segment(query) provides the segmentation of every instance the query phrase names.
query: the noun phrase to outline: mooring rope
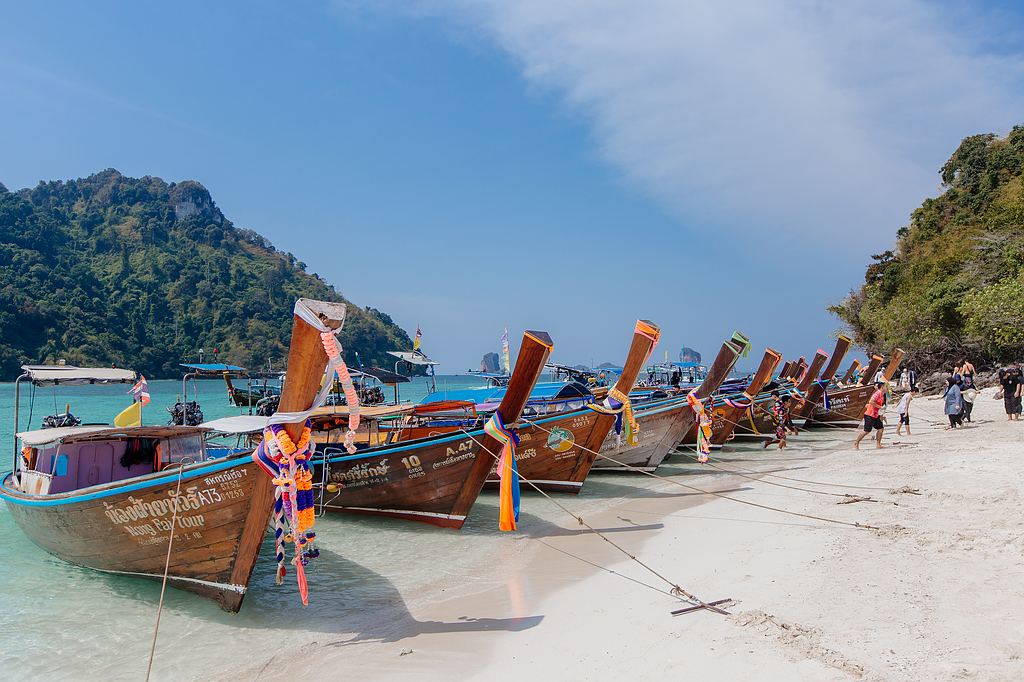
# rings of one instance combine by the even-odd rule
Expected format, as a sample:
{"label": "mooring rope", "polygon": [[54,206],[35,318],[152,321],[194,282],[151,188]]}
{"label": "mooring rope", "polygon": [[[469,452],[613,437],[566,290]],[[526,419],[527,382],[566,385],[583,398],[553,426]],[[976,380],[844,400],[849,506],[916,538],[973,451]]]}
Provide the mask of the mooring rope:
{"label": "mooring rope", "polygon": [[[677,448],[675,452],[691,459],[694,461],[726,473],[739,476],[743,478],[784,488],[803,492],[845,498],[851,498],[856,496],[846,493],[841,493],[809,489],[765,480],[761,478],[725,468],[710,462],[702,462],[696,457]],[[870,499],[860,501],[878,501]]]}
{"label": "mooring rope", "polygon": [[[891,488],[883,487],[876,487],[846,484],[828,483],[803,479],[788,477],[768,472],[750,469],[740,468],[738,471],[765,476],[798,482],[829,487],[834,487],[863,490],[882,491],[887,491]],[[721,470],[731,473],[736,473],[737,471],[724,469]],[[687,453],[679,452],[678,447],[675,451],[688,456],[691,456]]]}
{"label": "mooring rope", "polygon": [[[584,520],[582,516],[575,513],[563,505],[532,481],[516,471],[517,478],[526,483],[560,509],[572,517],[580,524],[653,575],[671,587],[669,594],[676,597],[681,597],[695,604],[720,613],[724,612],[711,606],[706,602],[681,587],[641,560],[635,555],[616,543]],[[488,448],[468,431],[461,429],[459,430],[468,437],[483,450],[489,454],[498,462],[499,456]]]}
{"label": "mooring rope", "polygon": [[148,682],[150,678],[161,619],[162,611],[169,571],[169,565],[172,551],[180,491],[185,463],[194,463],[188,457],[179,461],[179,469],[176,489],[172,506],[171,527],[168,542],[168,546],[163,574],[159,601],[145,679]]}
{"label": "mooring rope", "polygon": [[[877,530],[877,527],[857,522],[850,522],[798,512],[770,506],[737,498],[715,491],[710,491],[659,475],[625,463],[580,445],[581,450],[587,451],[622,467],[665,482],[703,494],[717,497],[746,505],[790,515],[822,521],[862,529]],[[523,418],[524,422],[535,426],[541,430],[551,434],[552,432],[537,423]]]}

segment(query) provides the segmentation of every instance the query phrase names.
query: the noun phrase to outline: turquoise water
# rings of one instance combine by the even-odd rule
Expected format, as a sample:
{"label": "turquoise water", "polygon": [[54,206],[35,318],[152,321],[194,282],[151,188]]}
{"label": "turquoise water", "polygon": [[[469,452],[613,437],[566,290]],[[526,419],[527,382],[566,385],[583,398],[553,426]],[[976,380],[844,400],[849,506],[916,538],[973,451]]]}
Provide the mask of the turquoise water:
{"label": "turquoise water", "polygon": [[[481,590],[505,579],[514,559],[529,551],[513,534],[498,534],[496,495],[484,492],[462,532],[367,517],[330,516],[316,521],[321,555],[309,569],[311,605],[303,609],[293,583],[274,586],[272,547],[266,542],[240,614],[227,614],[207,600],[171,589],[167,592],[153,679],[221,679],[254,662],[269,660],[274,653],[310,642],[397,641],[420,632],[459,629],[518,627],[517,623],[485,622],[440,623],[416,620],[417,605],[460,590]],[[159,584],[135,578],[107,575],[69,565],[35,547],[16,526],[5,505],[0,505],[0,646],[7,671],[15,671],[19,679],[143,679],[159,596]],[[22,394],[22,429],[32,409],[31,426],[37,428],[43,415],[63,410],[65,402],[85,422],[107,422],[128,403],[125,385],[62,387],[55,396],[37,388],[33,406],[30,388]],[[561,534],[561,513],[547,505],[528,501],[524,506],[523,523],[537,533]],[[229,405],[222,381],[201,381],[197,393],[207,419],[239,413]],[[14,385],[0,383],[0,451],[7,460],[0,463],[0,469],[10,469]],[[145,423],[166,423],[165,407],[180,393],[180,381],[154,381],[149,383],[153,401],[144,412]],[[473,377],[438,377],[438,387],[462,388],[481,384]],[[414,399],[427,393],[428,381],[420,377],[403,388],[402,398]],[[577,509],[606,504],[617,496],[606,491],[591,498],[577,501]]]}

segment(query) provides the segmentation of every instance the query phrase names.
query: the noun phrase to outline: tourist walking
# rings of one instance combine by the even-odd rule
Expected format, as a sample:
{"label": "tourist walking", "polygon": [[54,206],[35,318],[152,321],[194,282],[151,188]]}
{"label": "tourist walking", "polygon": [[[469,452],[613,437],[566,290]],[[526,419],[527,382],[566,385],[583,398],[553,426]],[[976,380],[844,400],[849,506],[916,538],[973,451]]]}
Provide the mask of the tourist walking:
{"label": "tourist walking", "polygon": [[972,382],[965,379],[961,387],[961,395],[963,402],[963,419],[968,423],[972,422],[971,416],[974,403],[978,394],[978,391]]}
{"label": "tourist walking", "polygon": [[780,396],[779,391],[772,391],[771,394],[774,400],[772,408],[772,414],[775,424],[775,437],[764,441],[762,446],[766,449],[774,443],[778,443],[780,450],[787,446],[786,439],[788,431],[786,423],[790,421],[789,406],[790,395]]}
{"label": "tourist walking", "polygon": [[947,380],[947,385],[943,395],[944,399],[944,412],[947,416],[949,420],[949,425],[946,430],[960,426],[962,422],[963,403],[961,391],[958,382],[952,377]]}
{"label": "tourist walking", "polygon": [[876,390],[872,395],[865,408],[863,429],[857,436],[853,445],[854,449],[859,449],[860,443],[872,430],[876,430],[875,439],[877,450],[884,447],[881,442],[884,429],[884,416],[881,412],[885,404],[885,383],[881,381],[875,381]]}
{"label": "tourist walking", "polygon": [[1020,418],[1017,409],[1017,404],[1020,399],[1020,384],[1017,372],[1012,368],[1005,368],[999,370],[998,376],[1002,392],[1004,404],[1004,409],[1007,415],[1008,420],[1014,420]]}
{"label": "tourist walking", "polygon": [[911,436],[910,421],[910,405],[919,389],[913,387],[903,395],[897,406],[897,413],[899,417],[899,423],[896,430],[896,435],[902,435],[902,429],[906,426],[906,435]]}

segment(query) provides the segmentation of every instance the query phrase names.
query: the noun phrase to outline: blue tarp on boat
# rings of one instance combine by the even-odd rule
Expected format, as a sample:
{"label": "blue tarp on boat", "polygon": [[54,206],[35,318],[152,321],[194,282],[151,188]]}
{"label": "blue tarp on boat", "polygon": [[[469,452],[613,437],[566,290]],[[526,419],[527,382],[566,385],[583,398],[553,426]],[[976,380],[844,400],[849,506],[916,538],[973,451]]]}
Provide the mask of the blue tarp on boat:
{"label": "blue tarp on boat", "polygon": [[181,366],[200,372],[222,372],[226,371],[231,372],[246,372],[245,368],[237,366],[219,363],[195,364],[181,363]]}

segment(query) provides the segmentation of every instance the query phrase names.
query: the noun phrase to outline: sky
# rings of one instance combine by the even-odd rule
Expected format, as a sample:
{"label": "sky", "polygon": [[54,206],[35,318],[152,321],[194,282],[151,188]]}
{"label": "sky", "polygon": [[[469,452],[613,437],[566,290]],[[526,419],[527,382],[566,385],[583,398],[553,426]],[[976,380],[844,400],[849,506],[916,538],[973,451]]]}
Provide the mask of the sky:
{"label": "sky", "polygon": [[501,330],[545,329],[555,341],[554,360],[573,363],[622,362],[636,318],[651,319],[664,331],[657,357],[686,345],[710,356],[735,329],[788,355],[810,355],[841,327],[825,308],[859,285],[871,255],[888,249],[916,206],[941,191],[937,172],[963,137],[1024,124],[1024,7],[1014,2],[723,2],[564,0],[222,2],[128,3],[11,3],[0,23],[0,182],[14,189],[114,168],[127,175],[199,180],[235,225],[255,230],[304,262],[356,304],[382,309],[411,334],[420,325],[425,349],[449,374],[477,367],[482,353],[498,350]]}

